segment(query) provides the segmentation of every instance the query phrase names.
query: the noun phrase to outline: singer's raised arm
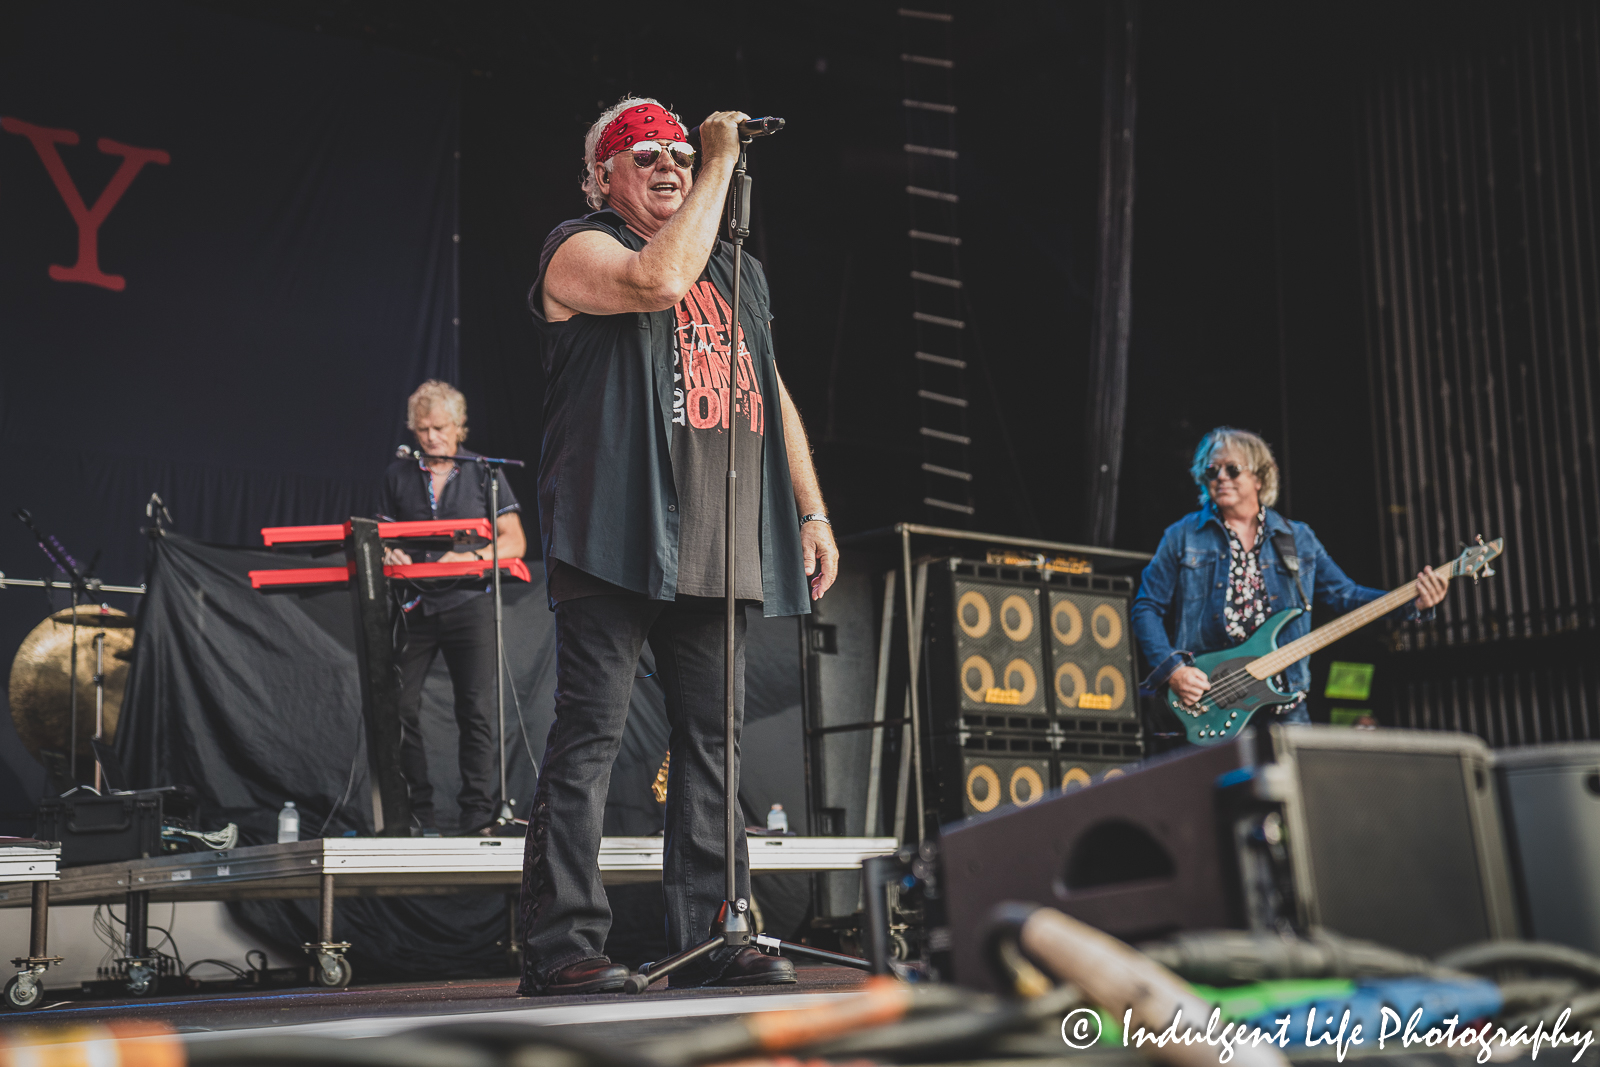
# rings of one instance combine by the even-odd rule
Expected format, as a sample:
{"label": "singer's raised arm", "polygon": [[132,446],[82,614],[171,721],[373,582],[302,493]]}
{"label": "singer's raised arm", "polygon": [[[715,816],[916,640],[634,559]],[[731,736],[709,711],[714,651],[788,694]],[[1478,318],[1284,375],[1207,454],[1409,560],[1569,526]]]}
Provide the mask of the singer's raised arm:
{"label": "singer's raised arm", "polygon": [[675,305],[702,274],[718,235],[725,196],[739,152],[738,122],[749,117],[740,111],[710,114],[700,127],[702,146],[698,174],[677,164],[671,152],[659,151],[650,165],[640,165],[633,152],[622,152],[593,165],[593,176],[609,207],[648,242],[643,250],[634,253],[609,236],[594,230],[573,234],[554,255],[544,276],[542,298],[547,321],[559,323],[579,313],[595,315],[662,311]]}

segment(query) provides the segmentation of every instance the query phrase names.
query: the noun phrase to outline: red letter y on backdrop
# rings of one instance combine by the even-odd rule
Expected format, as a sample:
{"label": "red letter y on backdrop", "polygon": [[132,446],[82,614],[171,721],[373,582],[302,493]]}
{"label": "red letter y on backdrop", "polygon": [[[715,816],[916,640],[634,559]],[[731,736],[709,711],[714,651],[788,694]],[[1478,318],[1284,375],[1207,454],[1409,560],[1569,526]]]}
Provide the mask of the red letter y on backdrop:
{"label": "red letter y on backdrop", "polygon": [[102,153],[123,156],[123,161],[92,208],[86,206],[59,154],[58,144],[76,145],[80,137],[75,131],[42,127],[8,117],[0,117],[0,129],[29,138],[69,211],[78,229],[78,260],[72,267],[50,265],[49,277],[64,282],[82,282],[121,292],[126,284],[124,277],[101,272],[98,262],[98,230],[146,162],[167,165],[171,159],[166,151],[125,145],[102,137],[96,144]]}

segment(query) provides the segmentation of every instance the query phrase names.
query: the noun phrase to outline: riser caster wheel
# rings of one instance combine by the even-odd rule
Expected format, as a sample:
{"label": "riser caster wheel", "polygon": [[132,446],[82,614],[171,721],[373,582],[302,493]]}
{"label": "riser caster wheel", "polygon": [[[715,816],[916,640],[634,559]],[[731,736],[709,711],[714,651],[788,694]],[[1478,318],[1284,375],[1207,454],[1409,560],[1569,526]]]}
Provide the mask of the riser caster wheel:
{"label": "riser caster wheel", "polygon": [[45,992],[43,984],[31,975],[19,975],[14,976],[5,984],[3,997],[6,1006],[13,1010],[29,1010],[37,1006],[42,1000]]}
{"label": "riser caster wheel", "polygon": [[349,961],[341,956],[319,960],[312,968],[312,980],[315,985],[322,988],[346,988],[352,980],[353,970]]}

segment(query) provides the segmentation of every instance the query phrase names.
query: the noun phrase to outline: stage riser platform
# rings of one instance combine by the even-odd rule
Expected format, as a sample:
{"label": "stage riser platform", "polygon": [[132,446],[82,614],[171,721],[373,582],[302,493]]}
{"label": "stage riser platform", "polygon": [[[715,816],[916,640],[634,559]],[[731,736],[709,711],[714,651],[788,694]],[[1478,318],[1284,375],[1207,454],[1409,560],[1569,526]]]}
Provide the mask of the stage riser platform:
{"label": "stage riser platform", "polygon": [[[323,875],[334,876],[336,896],[432,895],[521,885],[524,841],[509,838],[334,838],[246,847],[220,852],[192,853],[62,870],[50,894],[53,904],[122,903],[130,891],[145,892],[151,902],[308,897],[320,895]],[[858,869],[861,860],[894,851],[894,838],[752,837],[748,839],[752,873],[797,873]],[[615,837],[603,839],[599,864],[606,885],[649,883],[661,878],[663,838]],[[27,906],[30,895],[0,886],[0,907]]]}

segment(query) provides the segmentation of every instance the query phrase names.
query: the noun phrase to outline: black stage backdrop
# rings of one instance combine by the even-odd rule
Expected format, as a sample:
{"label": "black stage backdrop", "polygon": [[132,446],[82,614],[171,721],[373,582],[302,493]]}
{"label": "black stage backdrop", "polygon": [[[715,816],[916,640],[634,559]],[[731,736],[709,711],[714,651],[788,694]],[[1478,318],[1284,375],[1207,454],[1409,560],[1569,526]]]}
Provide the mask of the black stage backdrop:
{"label": "black stage backdrop", "polygon": [[[303,565],[303,558],[208,544],[169,534],[151,541],[150,577],[118,740],[120,754],[137,785],[188,784],[200,790],[205,829],[237,821],[245,845],[275,841],[277,812],[288,799],[300,808],[302,838],[373,832],[350,597],[344,586],[264,593],[250,588],[248,570]],[[362,978],[476,974],[503,964],[507,921],[506,897],[495,893],[415,898],[341,898],[336,911],[335,938],[353,942],[352,958]],[[742,797],[747,817],[756,820],[776,801],[798,816],[804,810],[796,620],[751,617]],[[553,720],[554,632],[540,564],[534,562],[532,582],[505,585],[508,791],[522,813],[529,809],[546,736]],[[622,750],[610,781],[604,832],[615,836],[659,833],[663,817],[649,790],[668,743],[663,697],[648,649],[639,669]],[[455,824],[456,738],[449,679],[440,659],[426,682],[423,727],[442,826]],[[634,886],[612,891],[617,920],[610,949],[617,958],[645,958],[662,948],[663,919],[658,886]],[[257,901],[233,905],[243,923],[291,954],[315,935],[314,901]],[[808,900],[805,877],[759,878],[755,888],[770,930],[787,936],[802,918]]]}
{"label": "black stage backdrop", "polygon": [[[0,18],[0,442],[6,453],[0,567],[15,577],[40,577],[48,566],[10,511],[26,506],[84,562],[104,548],[98,571],[108,582],[135,584],[141,578],[144,502],[160,491],[184,532],[213,541],[258,544],[262,525],[337,521],[373,510],[378,476],[403,432],[403,399],[425,377],[458,377],[456,287],[458,77],[447,65],[371,46],[264,25],[166,0],[118,4],[64,1],[6,5]],[[16,776],[0,775],[0,812],[31,811],[42,778],[0,714],[0,751]],[[11,652],[50,609],[41,595],[0,593],[0,648]]]}

